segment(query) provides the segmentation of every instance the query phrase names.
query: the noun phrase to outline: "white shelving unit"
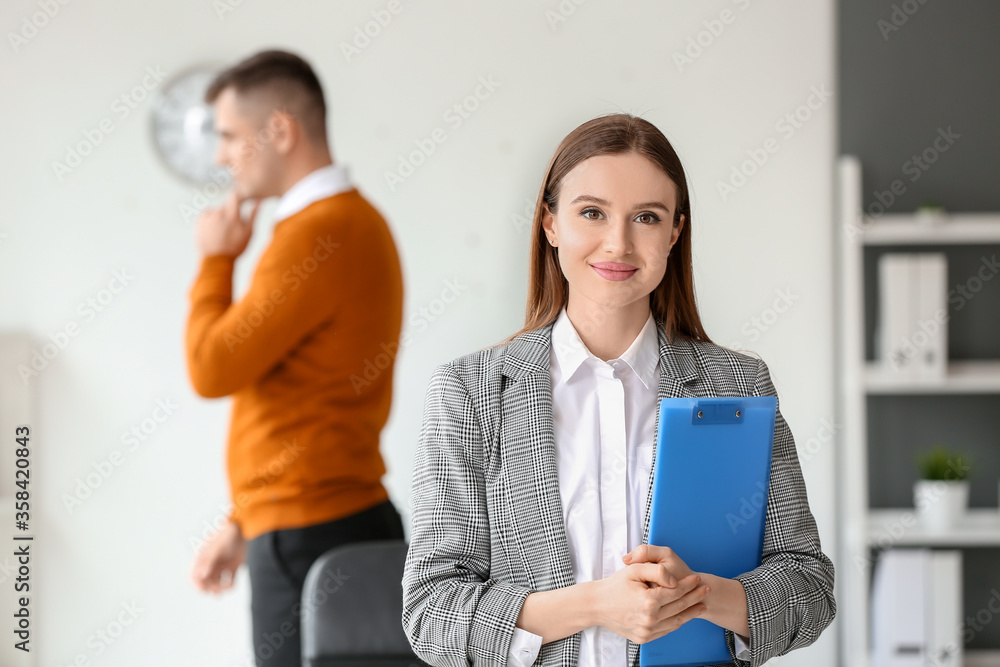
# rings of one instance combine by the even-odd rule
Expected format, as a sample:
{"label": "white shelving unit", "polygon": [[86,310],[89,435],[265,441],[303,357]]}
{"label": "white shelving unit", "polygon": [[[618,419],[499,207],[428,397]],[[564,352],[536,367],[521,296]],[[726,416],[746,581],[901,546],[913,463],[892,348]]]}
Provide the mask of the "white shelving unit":
{"label": "white shelving unit", "polygon": [[897,509],[870,509],[868,513],[867,538],[869,544],[879,544],[883,541],[889,541],[894,546],[967,547],[1000,547],[1000,510],[993,508],[970,508],[963,522],[946,532],[929,532],[918,522],[913,521],[916,517],[914,508],[899,508]]}
{"label": "white shelving unit", "polygon": [[[1000,360],[951,362],[943,379],[904,378],[883,372],[878,365],[865,360],[863,250],[868,245],[911,245],[1000,244],[1000,214],[950,214],[942,224],[929,224],[910,214],[863,215],[861,165],[854,156],[841,156],[838,166],[838,288],[839,356],[838,417],[841,427],[838,449],[839,566],[837,570],[838,618],[840,622],[840,664],[855,667],[870,666],[870,610],[869,589],[872,572],[868,554],[872,546],[980,547],[1000,546],[1000,509],[971,509],[964,523],[945,533],[928,534],[920,525],[913,508],[877,509],[869,508],[866,399],[870,395],[1000,393]],[[965,665],[1000,664],[996,651],[965,651]]]}

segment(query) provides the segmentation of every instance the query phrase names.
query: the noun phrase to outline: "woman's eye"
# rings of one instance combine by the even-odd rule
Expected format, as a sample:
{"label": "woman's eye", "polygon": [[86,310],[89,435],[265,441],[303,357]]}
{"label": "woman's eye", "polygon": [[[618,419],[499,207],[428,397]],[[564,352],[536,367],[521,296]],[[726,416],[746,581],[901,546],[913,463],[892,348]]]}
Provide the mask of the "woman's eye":
{"label": "woman's eye", "polygon": [[600,215],[601,215],[599,210],[592,208],[588,208],[581,211],[581,215],[588,219],[595,220],[599,219]]}
{"label": "woman's eye", "polygon": [[638,215],[636,219],[645,224],[651,224],[660,220],[660,218],[654,214],[646,212]]}

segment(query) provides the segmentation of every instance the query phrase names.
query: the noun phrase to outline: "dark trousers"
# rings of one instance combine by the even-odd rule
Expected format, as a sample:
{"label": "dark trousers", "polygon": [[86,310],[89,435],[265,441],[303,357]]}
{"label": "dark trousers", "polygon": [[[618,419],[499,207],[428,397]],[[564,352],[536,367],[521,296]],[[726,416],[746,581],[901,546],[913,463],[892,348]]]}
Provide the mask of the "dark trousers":
{"label": "dark trousers", "polygon": [[302,528],[272,531],[253,538],[247,543],[246,560],[250,575],[253,650],[257,667],[301,667],[301,637],[300,632],[301,598],[305,577],[311,565],[328,550],[347,543],[389,539],[404,539],[401,516],[389,500],[342,519]]}

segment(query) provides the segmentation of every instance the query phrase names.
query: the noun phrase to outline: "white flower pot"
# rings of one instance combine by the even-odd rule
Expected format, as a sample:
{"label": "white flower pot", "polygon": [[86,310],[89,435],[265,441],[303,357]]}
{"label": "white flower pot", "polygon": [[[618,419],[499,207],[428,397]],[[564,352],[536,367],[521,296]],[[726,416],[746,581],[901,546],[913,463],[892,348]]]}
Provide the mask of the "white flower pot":
{"label": "white flower pot", "polygon": [[965,515],[968,504],[969,484],[968,480],[918,480],[914,485],[914,503],[919,521],[930,532],[944,532],[958,525]]}
{"label": "white flower pot", "polygon": [[930,209],[919,208],[916,212],[915,217],[919,223],[930,226],[940,225],[944,223],[946,218],[945,212],[941,209],[934,208]]}

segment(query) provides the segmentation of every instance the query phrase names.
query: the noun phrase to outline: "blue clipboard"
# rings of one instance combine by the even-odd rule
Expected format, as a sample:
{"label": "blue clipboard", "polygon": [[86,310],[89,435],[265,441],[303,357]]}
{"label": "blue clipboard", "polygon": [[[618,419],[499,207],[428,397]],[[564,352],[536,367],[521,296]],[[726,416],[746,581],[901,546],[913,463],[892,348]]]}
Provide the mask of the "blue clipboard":
{"label": "blue clipboard", "polygon": [[[694,572],[705,572],[728,578],[747,572],[761,564],[777,402],[776,396],[751,397],[665,398],[660,400],[648,541],[650,545],[669,546]],[[640,646],[640,667],[695,667],[732,662],[723,628],[698,617],[664,636]]]}

